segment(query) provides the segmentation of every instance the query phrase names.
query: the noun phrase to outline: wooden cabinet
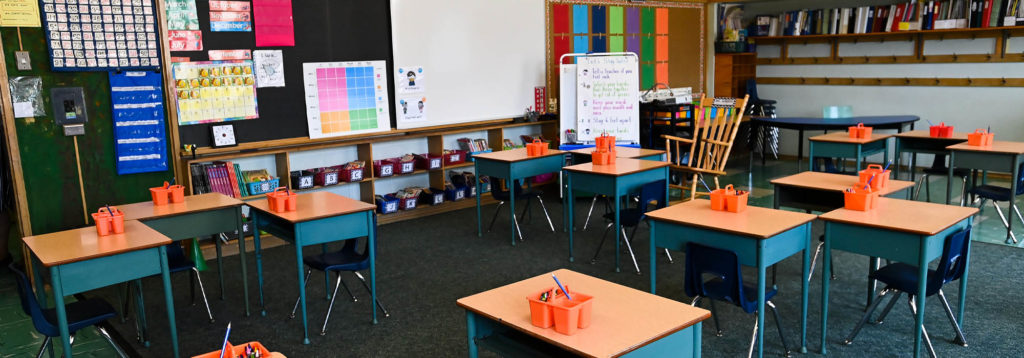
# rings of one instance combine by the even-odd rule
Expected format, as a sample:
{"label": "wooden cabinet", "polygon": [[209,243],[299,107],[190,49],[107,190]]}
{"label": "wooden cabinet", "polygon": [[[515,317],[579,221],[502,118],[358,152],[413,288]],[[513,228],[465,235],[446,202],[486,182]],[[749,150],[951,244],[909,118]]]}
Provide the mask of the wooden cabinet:
{"label": "wooden cabinet", "polygon": [[745,85],[747,80],[756,78],[756,62],[757,58],[756,53],[723,53],[715,55],[715,68],[714,77],[715,91],[714,95],[717,97],[742,97],[745,93]]}

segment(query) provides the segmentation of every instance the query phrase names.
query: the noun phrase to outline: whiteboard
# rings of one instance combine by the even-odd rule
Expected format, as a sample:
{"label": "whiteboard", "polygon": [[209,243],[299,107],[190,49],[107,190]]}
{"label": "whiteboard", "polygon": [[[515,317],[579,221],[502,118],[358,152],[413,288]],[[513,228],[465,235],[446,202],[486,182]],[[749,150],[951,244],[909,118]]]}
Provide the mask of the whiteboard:
{"label": "whiteboard", "polygon": [[526,108],[534,105],[534,86],[544,86],[545,56],[545,33],[544,0],[391,0],[391,17],[394,70],[422,67],[426,74],[421,82],[422,91],[415,94],[400,94],[398,87],[403,78],[395,76],[395,111],[402,114],[401,102],[406,96],[418,101],[424,99],[427,116],[409,120],[404,116],[398,116],[397,127],[401,129],[488,120],[521,117]]}
{"label": "whiteboard", "polygon": [[576,112],[578,141],[590,141],[603,133],[615,136],[617,141],[639,142],[639,75],[637,57],[633,56],[587,56],[577,57],[576,80]]}
{"label": "whiteboard", "polygon": [[570,143],[566,138],[566,129],[577,130],[576,96],[577,84],[576,64],[560,64],[559,79],[559,87],[560,91],[558,105],[559,103],[560,137],[560,143]]}

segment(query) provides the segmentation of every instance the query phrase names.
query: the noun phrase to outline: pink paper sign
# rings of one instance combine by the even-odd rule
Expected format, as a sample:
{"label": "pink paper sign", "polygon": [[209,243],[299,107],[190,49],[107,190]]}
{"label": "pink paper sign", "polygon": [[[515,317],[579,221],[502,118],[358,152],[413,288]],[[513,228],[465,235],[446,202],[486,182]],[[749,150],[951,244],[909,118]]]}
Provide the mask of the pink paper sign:
{"label": "pink paper sign", "polygon": [[201,31],[183,30],[170,30],[168,33],[170,51],[200,51],[203,49]]}
{"label": "pink paper sign", "polygon": [[255,39],[256,47],[281,46],[295,46],[291,0],[253,0],[254,13]]}

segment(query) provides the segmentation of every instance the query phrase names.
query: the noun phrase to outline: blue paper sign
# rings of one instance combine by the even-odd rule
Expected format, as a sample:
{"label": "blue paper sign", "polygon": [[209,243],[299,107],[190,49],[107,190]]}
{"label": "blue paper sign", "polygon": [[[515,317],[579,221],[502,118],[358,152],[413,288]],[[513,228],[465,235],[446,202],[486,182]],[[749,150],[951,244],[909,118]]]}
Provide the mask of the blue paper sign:
{"label": "blue paper sign", "polygon": [[119,175],[137,173],[164,171],[168,169],[164,102],[162,88],[162,77],[160,73],[152,71],[130,71],[121,73],[109,72],[114,130],[115,163]]}

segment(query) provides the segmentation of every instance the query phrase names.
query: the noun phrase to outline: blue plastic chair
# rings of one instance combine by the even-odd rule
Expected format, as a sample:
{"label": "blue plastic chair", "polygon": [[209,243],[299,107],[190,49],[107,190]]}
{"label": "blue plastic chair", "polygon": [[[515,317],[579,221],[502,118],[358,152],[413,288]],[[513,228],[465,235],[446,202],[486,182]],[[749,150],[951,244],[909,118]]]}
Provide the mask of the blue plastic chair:
{"label": "blue plastic chair", "polygon": [[[357,251],[358,242],[364,239],[353,239],[345,240],[343,246],[339,251],[305,256],[303,261],[307,268],[304,282],[307,286],[312,270],[322,271],[329,278],[329,272],[335,272],[337,276],[335,286],[320,334],[322,337],[326,332],[326,328],[337,294],[339,286],[344,287],[354,303],[358,301],[341,277],[341,272],[346,271],[351,272],[356,276],[368,293],[372,291],[359,271],[369,269],[370,265],[369,246],[369,241],[366,237],[362,252]],[[380,238],[377,234],[377,218],[373,216],[373,228],[376,239],[374,249],[379,254],[379,242]],[[375,302],[386,318],[391,316],[378,298]],[[301,297],[297,297],[293,310],[289,317],[294,319]]]}
{"label": "blue plastic chair", "polygon": [[[513,189],[516,201],[521,202],[525,200],[526,204],[524,208],[521,216],[525,217],[529,211],[531,199],[536,199],[540,204],[550,227],[551,231],[555,232],[551,218],[542,199],[543,192],[536,189],[523,189],[519,180],[515,180],[511,187]],[[488,228],[488,233],[492,229],[502,206],[511,199],[511,195],[510,190],[503,190],[501,185],[502,179],[495,177],[488,177],[491,188],[490,192],[493,198],[499,202],[491,222]],[[513,212],[513,223],[520,240],[523,241],[523,234],[519,227],[518,219]]]}
{"label": "blue plastic chair", "polygon": [[[925,201],[929,201],[930,197],[930,180],[931,176],[948,177],[948,167],[946,164],[946,154],[938,154],[934,156],[932,166],[924,169],[922,175],[918,180],[915,186],[914,199],[918,200],[922,187],[924,187],[926,195]],[[966,168],[954,168],[954,176],[961,180],[961,207],[966,199],[966,189],[967,177],[970,176],[970,170]],[[946,185],[951,185],[951,182]]]}
{"label": "blue plastic chair", "polygon": [[[743,311],[749,314],[757,314],[757,291],[754,286],[744,283],[739,261],[735,252],[690,242],[686,246],[685,291],[688,296],[694,297],[691,306],[697,306],[702,298],[711,298],[711,308],[717,336],[722,335],[714,304],[715,300],[724,301],[740,307]],[[772,311],[784,349],[786,358],[790,356],[791,352],[783,330],[777,309],[771,300],[777,293],[777,289],[768,287],[765,293],[766,304]],[[757,324],[755,320],[753,337],[748,352],[748,357],[752,355],[756,340]]]}
{"label": "blue plastic chair", "polygon": [[[622,209],[619,216],[621,228],[621,237],[629,252],[637,274],[641,273],[634,253],[631,246],[632,241],[640,224],[645,222],[647,212],[663,208],[666,206],[665,199],[666,182],[663,180],[657,180],[645,184],[640,188],[639,199],[636,207]],[[592,264],[596,263],[599,254],[608,235],[609,230],[613,228],[615,217],[615,212],[609,212],[602,216],[608,222],[600,243],[591,261]],[[625,229],[627,227],[633,227],[631,235],[627,236]],[[657,201],[652,210],[650,203],[653,201]]]}
{"label": "blue plastic chair", "polygon": [[[49,346],[52,357],[52,349],[51,342],[53,337],[60,337],[56,309],[44,309],[40,306],[24,272],[11,263],[8,267],[15,275],[22,308],[25,314],[31,317],[35,329],[46,337],[36,357],[42,357]],[[81,329],[95,325],[101,336],[106,339],[121,357],[126,357],[125,353],[112,339],[108,332],[98,324],[118,315],[113,307],[103,299],[94,298],[81,301],[73,302],[65,305],[69,331],[72,343],[74,343],[74,334]]]}
{"label": "blue plastic chair", "polygon": [[[1017,183],[1016,193],[1011,194],[1010,188],[991,185],[983,185],[975,187],[969,191],[970,193],[980,198],[981,200],[978,206],[980,210],[984,205],[986,200],[991,200],[1005,227],[1009,228],[1009,222],[1007,217],[1003,213],[997,202],[1004,202],[1009,201],[1012,196],[1024,195],[1024,163],[1019,168],[1016,179]],[[1024,223],[1024,217],[1017,206],[1013,204],[1012,209],[1023,225]],[[1017,244],[1018,240],[1011,230],[1010,235],[1013,244]]]}
{"label": "blue plastic chair", "polygon": [[[926,297],[937,294],[943,304],[946,314],[956,333],[957,343],[963,346],[968,346],[962,331],[942,290],[942,286],[950,282],[961,279],[967,267],[967,260],[971,235],[971,226],[968,227],[949,236],[944,243],[943,253],[935,270],[928,270],[926,288]],[[884,319],[898,300],[901,294],[906,293],[909,297],[908,302],[912,313],[916,315],[917,310],[914,299],[918,290],[919,278],[917,265],[903,263],[896,263],[885,266],[868,276],[883,283],[887,286],[879,293],[861,320],[844,341],[844,344],[851,344],[856,336],[885,296],[891,293],[895,293],[877,320],[876,324],[881,324]],[[926,330],[922,327],[923,335],[929,351],[934,358],[935,353]]]}

